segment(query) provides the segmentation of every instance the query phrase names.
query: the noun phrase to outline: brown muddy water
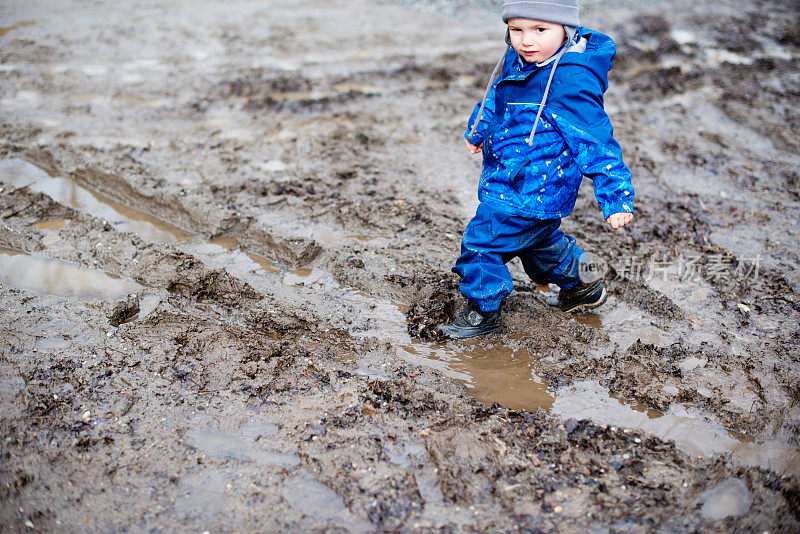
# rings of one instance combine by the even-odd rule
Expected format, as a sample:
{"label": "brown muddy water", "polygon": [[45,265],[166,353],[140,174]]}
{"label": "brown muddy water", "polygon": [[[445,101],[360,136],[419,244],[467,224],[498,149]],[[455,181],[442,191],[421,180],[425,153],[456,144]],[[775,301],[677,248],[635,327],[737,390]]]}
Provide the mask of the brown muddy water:
{"label": "brown muddy water", "polygon": [[[492,336],[489,340],[469,340],[444,344],[417,342],[408,337],[408,344],[397,348],[398,357],[414,364],[427,366],[465,384],[470,394],[485,404],[497,403],[511,409],[533,411],[542,409],[566,419],[588,419],[612,426],[640,429],[673,441],[688,454],[697,455],[728,453],[743,463],[790,473],[800,472],[800,450],[775,440],[758,439],[726,429],[721,425],[710,420],[690,403],[674,403],[665,414],[638,403],[629,403],[612,397],[608,390],[595,381],[584,381],[553,391],[549,388],[545,379],[537,374],[537,356],[532,351],[516,346],[514,336]],[[628,334],[629,344],[638,339],[659,342],[658,335],[644,329]],[[602,328],[600,314],[586,313],[575,317],[577,322]],[[373,308],[383,307],[382,318],[403,317],[399,310],[392,312],[390,303],[371,303]],[[684,369],[692,370],[708,362],[690,357],[678,364]],[[402,323],[385,335],[396,340],[402,336]],[[616,335],[622,337],[624,332],[617,331]],[[385,323],[378,328],[387,328]]]}
{"label": "brown muddy water", "polygon": [[[567,419],[589,419],[613,426],[641,429],[673,441],[688,454],[701,456],[711,454],[727,453],[743,463],[790,473],[800,472],[800,450],[775,440],[758,439],[730,430],[711,420],[691,403],[674,403],[666,413],[639,404],[613,398],[609,391],[596,382],[586,381],[556,390],[549,387],[546,380],[537,373],[537,362],[541,357],[520,344],[521,335],[491,336],[487,339],[469,340],[443,344],[418,341],[406,335],[406,316],[397,303],[371,297],[362,292],[342,287],[324,269],[294,269],[283,276],[282,283],[289,285],[317,286],[322,291],[335,292],[339,299],[352,303],[366,318],[369,328],[353,335],[389,340],[398,345],[396,351],[398,357],[412,364],[426,366],[464,384],[471,395],[486,405],[495,403],[511,409],[533,411],[541,409]],[[642,324],[640,313],[617,305],[612,314],[585,313],[574,316],[576,322],[601,330],[605,319],[616,327],[607,333],[617,345],[622,343],[626,349],[636,341],[667,343],[671,334],[650,324]],[[706,360],[691,356],[676,364],[688,373],[707,364]],[[599,347],[593,357],[600,357],[603,349]]]}
{"label": "brown muddy water", "polygon": [[444,343],[435,332],[464,306],[451,271],[461,234],[475,207],[480,161],[463,151],[463,126],[504,46],[497,3],[475,0],[318,2],[217,2],[12,2],[0,9],[0,465],[0,531],[481,532],[797,532],[800,528],[800,311],[798,87],[800,44],[795,3],[719,2],[581,2],[583,23],[611,35],[619,46],[605,102],[636,185],[636,220],[618,233],[604,227],[588,180],[564,226],[588,253],[586,276],[603,276],[610,298],[595,314],[562,315],[544,302],[558,288],[533,284],[515,261],[509,264],[516,288],[504,306],[503,329],[486,339]]}

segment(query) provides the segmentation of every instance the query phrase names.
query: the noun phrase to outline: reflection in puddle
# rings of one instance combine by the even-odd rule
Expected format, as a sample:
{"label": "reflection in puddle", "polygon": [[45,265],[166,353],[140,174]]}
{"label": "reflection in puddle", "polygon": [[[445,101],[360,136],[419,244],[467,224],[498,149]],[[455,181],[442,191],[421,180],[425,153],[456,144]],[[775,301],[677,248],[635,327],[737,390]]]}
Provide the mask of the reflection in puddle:
{"label": "reflection in puddle", "polygon": [[731,478],[712,488],[703,492],[700,497],[703,502],[701,513],[705,517],[714,520],[720,520],[730,516],[738,516],[746,514],[749,510],[752,504],[753,498],[746,484],[737,478]]}
{"label": "reflection in puddle", "polygon": [[680,449],[689,454],[696,455],[730,452],[741,462],[785,472],[800,472],[800,452],[774,440],[760,440],[730,432],[721,425],[705,418],[701,413],[690,406],[674,404],[663,414],[654,410],[639,411],[611,397],[608,391],[597,382],[584,381],[558,390],[552,412],[565,418],[590,419],[596,423],[641,429],[667,440],[673,440]]}
{"label": "reflection in puddle", "polygon": [[[516,348],[517,341],[506,335],[496,339],[465,340],[444,345],[412,340],[407,333],[405,317],[394,303],[352,291],[344,299],[360,308],[369,321],[371,329],[353,334],[385,339],[397,344],[398,357],[413,364],[428,367],[465,384],[476,399],[487,405],[496,402],[508,408],[534,411],[541,408],[565,418],[590,419],[596,423],[641,429],[667,440],[673,440],[679,448],[690,454],[729,453],[745,464],[767,467],[782,472],[800,472],[800,451],[774,440],[760,440],[730,432],[721,425],[707,419],[697,410],[678,404],[672,405],[667,413],[662,413],[643,405],[628,405],[612,397],[607,390],[595,382],[584,382],[550,392],[544,380],[536,374],[536,357],[523,348]],[[653,326],[636,330],[631,327],[621,329],[626,342],[632,343],[639,339],[657,343],[670,334]],[[584,324],[602,325],[603,321],[595,313],[575,317]],[[705,365],[705,360],[690,358],[681,363],[689,370]],[[618,316],[628,316],[626,307],[618,305],[613,308]],[[503,340],[511,342],[509,347],[503,344]]]}
{"label": "reflection in puddle", "polygon": [[297,464],[299,460],[296,456],[275,451],[262,449],[251,440],[234,434],[212,429],[191,429],[186,435],[192,445],[199,450],[214,458],[248,461],[270,466],[291,467]]}
{"label": "reflection in puddle", "polygon": [[33,25],[36,23],[33,19],[28,21],[23,21],[11,26],[0,27],[0,38],[6,34],[10,31],[19,28]]}
{"label": "reflection in puddle", "polygon": [[304,268],[298,268],[291,272],[290,274],[294,275],[294,276],[302,278],[306,278],[310,277],[313,271],[312,269]]}
{"label": "reflection in puddle", "polygon": [[286,481],[282,490],[282,496],[294,510],[314,519],[325,521],[332,521],[349,532],[374,532],[375,529],[372,524],[352,514],[345,505],[341,496],[327,486],[305,475],[298,475]]}
{"label": "reflection in puddle", "polygon": [[597,313],[587,312],[585,313],[575,314],[575,320],[580,323],[598,329],[602,329],[603,323],[601,315]]}
{"label": "reflection in puddle", "polygon": [[[526,349],[509,347],[499,342],[469,340],[446,345],[422,342],[411,338],[407,331],[406,317],[397,304],[389,300],[375,298],[358,291],[351,290],[337,297],[361,314],[354,323],[368,325],[367,329],[360,329],[352,332],[353,336],[377,338],[397,345],[397,356],[410,363],[434,369],[449,377],[464,383],[476,398],[487,405],[496,402],[513,409],[523,409],[534,411],[539,408],[549,409],[553,402],[553,397],[549,392],[545,381],[533,372],[534,357]],[[324,270],[316,268],[312,270],[300,269],[287,274],[283,283],[303,283],[307,285],[312,279],[322,284],[331,274]]]}
{"label": "reflection in puddle", "polygon": [[21,159],[0,160],[0,181],[13,187],[27,186],[30,190],[46,194],[55,201],[74,208],[92,216],[105,220],[121,232],[131,232],[148,241],[162,243],[169,243],[186,240],[191,235],[179,229],[145,213],[132,208],[107,196],[83,186],[68,178],[48,175],[45,171],[33,164]]}
{"label": "reflection in puddle", "polygon": [[[322,291],[331,291],[339,288],[340,286],[333,277],[327,270],[319,268],[310,269],[306,268],[299,268],[286,273],[283,278],[283,284],[291,286],[303,286]],[[361,298],[362,303],[367,301],[369,297],[365,298]],[[360,293],[356,292],[356,297],[364,297]]]}
{"label": "reflection in puddle", "polygon": [[157,295],[147,295],[140,298],[139,305],[139,311],[126,322],[132,322],[144,319],[149,316],[162,301],[162,297]]}
{"label": "reflection in puddle", "polygon": [[65,226],[69,222],[65,220],[55,220],[51,221],[41,222],[34,224],[34,227],[41,230],[59,230]]}
{"label": "reflection in puddle", "polygon": [[293,508],[315,519],[328,520],[346,511],[343,499],[330,488],[310,478],[298,476],[286,481],[283,490],[283,496]]}
{"label": "reflection in puddle", "polygon": [[130,280],[114,278],[100,271],[79,266],[71,263],[55,260],[37,255],[31,255],[0,247],[0,282],[9,286],[41,294],[49,294],[86,299],[107,299],[120,298],[141,290],[142,286]]}
{"label": "reflection in puddle", "polygon": [[354,239],[361,243],[367,243],[377,238],[374,237],[376,236],[367,235],[355,234],[357,235],[352,235],[348,236],[349,238]]}
{"label": "reflection in puddle", "polygon": [[219,237],[209,241],[210,244],[218,246],[234,254],[244,254],[251,260],[267,273],[276,273],[280,271],[280,267],[274,262],[264,257],[249,251],[243,251],[241,245],[237,239],[233,237]]}
{"label": "reflection in puddle", "polygon": [[191,513],[201,519],[206,520],[214,518],[228,506],[226,492],[230,486],[231,475],[221,471],[206,469],[202,472],[190,475],[182,479],[180,485],[180,495],[175,501],[175,509],[180,512]]}
{"label": "reflection in puddle", "polygon": [[307,218],[297,218],[295,212],[290,216],[278,209],[260,213],[256,221],[282,234],[306,238],[314,241],[324,248],[337,248],[343,245],[343,240],[351,240],[356,243],[363,244],[368,242],[372,245],[379,246],[384,242],[389,243],[388,239],[379,234],[372,235],[360,234],[347,234],[344,229]]}
{"label": "reflection in puddle", "polygon": [[535,374],[533,367],[535,360],[532,354],[526,350],[511,348],[500,343],[472,342],[467,341],[451,345],[428,344],[417,342],[398,349],[398,354],[405,360],[437,369],[447,376],[463,382],[471,391],[475,398],[487,405],[496,402],[511,409],[520,409],[534,411],[540,408],[549,410],[555,400],[543,379]]}

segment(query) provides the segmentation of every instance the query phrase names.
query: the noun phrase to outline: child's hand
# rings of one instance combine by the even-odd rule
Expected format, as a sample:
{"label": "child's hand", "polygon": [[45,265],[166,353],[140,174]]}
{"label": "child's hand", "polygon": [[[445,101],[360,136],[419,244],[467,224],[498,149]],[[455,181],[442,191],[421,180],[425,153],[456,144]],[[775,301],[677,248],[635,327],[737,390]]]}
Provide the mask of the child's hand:
{"label": "child's hand", "polygon": [[608,217],[607,221],[611,226],[615,230],[629,223],[633,220],[633,214],[626,212],[622,212],[613,214]]}
{"label": "child's hand", "polygon": [[465,140],[467,145],[468,150],[473,154],[477,154],[481,151],[482,143],[476,146]]}

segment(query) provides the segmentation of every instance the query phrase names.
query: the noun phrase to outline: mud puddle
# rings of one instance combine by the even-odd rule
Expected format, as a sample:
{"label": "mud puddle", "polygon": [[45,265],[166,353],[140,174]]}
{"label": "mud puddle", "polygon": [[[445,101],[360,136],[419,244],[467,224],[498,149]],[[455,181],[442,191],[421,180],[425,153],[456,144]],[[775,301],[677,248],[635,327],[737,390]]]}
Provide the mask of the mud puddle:
{"label": "mud puddle", "polygon": [[[22,159],[17,158],[0,161],[0,181],[13,188],[28,187],[30,190],[46,194],[55,201],[106,221],[119,231],[133,233],[147,241],[161,243],[170,243],[187,240],[190,235],[178,228],[82,185],[71,179],[59,176],[52,176],[37,166]],[[53,227],[58,230],[58,223],[53,223]]]}
{"label": "mud puddle", "polygon": [[293,509],[317,520],[330,521],[349,532],[374,532],[373,524],[355,516],[347,509],[341,496],[327,486],[305,475],[299,475],[286,481],[282,490],[283,496]]}
{"label": "mud puddle", "polygon": [[370,243],[373,247],[390,242],[387,238],[381,235],[355,234],[343,234],[343,230],[315,221],[307,219],[299,220],[291,218],[279,210],[272,212],[267,212],[258,217],[257,221],[286,235],[302,237],[315,241],[325,248],[338,248],[343,242]]}
{"label": "mud puddle", "polygon": [[[703,413],[689,404],[674,402],[665,413],[645,406],[629,404],[615,398],[597,382],[587,381],[553,390],[536,370],[537,355],[520,345],[522,337],[515,333],[502,334],[479,340],[466,340],[444,344],[423,342],[412,338],[405,332],[404,314],[394,303],[354,292],[346,298],[361,302],[362,308],[370,309],[378,319],[371,323],[372,329],[360,334],[389,340],[396,344],[398,357],[412,364],[426,366],[464,384],[475,398],[486,405],[497,403],[507,408],[527,411],[546,410],[565,419],[589,419],[597,423],[647,431],[664,439],[671,440],[687,454],[702,456],[712,454],[730,454],[739,462],[787,473],[800,472],[800,451],[776,440],[763,440],[727,430],[724,426],[705,417]],[[653,325],[642,324],[642,319],[623,303],[613,303],[610,322],[617,328],[611,342],[618,348],[622,345],[626,348],[638,340],[659,343],[669,339],[669,333]],[[601,329],[604,321],[599,314],[587,313],[574,316],[577,322]],[[689,357],[679,363],[680,367],[689,371],[704,364],[701,358]],[[613,347],[600,347],[597,353],[613,353]],[[628,317],[627,321],[616,321]]]}
{"label": "mud puddle", "polygon": [[38,255],[31,255],[10,249],[0,247],[0,282],[9,286],[39,294],[46,294],[85,299],[111,299],[118,298],[143,290],[142,286],[132,281],[113,277],[103,272],[63,261],[55,260]]}
{"label": "mud puddle", "polygon": [[[701,455],[716,452],[729,452],[745,463],[785,471],[798,470],[798,452],[775,441],[759,441],[732,433],[703,419],[699,413],[679,404],[664,415],[651,409],[649,417],[614,399],[600,386],[551,391],[535,368],[536,356],[526,349],[516,347],[518,339],[507,339],[509,345],[499,342],[465,342],[449,345],[429,344],[413,340],[407,335],[405,316],[396,303],[373,298],[360,292],[340,286],[326,270],[316,268],[286,271],[279,282],[287,287],[302,286],[329,293],[335,291],[341,300],[359,311],[360,317],[354,322],[364,326],[353,335],[374,337],[395,343],[397,355],[405,361],[429,367],[465,384],[477,400],[487,404],[497,403],[511,409],[550,410],[565,418],[589,418],[598,422],[647,430],[661,437],[674,440],[686,453]],[[26,160],[3,160],[0,170],[4,182],[14,187],[26,186],[46,194],[55,200],[107,220],[119,230],[133,232],[151,241],[166,242],[185,241],[189,234],[63,177],[51,176]],[[223,237],[204,243],[185,244],[182,248],[203,258],[210,266],[223,268],[232,274],[253,282],[267,274],[281,273],[281,267],[274,262],[245,249],[235,237]],[[658,345],[666,343],[676,334],[646,323],[639,314],[622,303],[616,303],[605,315],[585,314],[576,317],[577,322],[604,331],[604,323],[616,325],[609,333],[613,346],[597,348],[597,353],[613,353],[613,347],[628,347],[638,339]],[[42,292],[89,298],[110,298],[136,291],[122,288],[114,292],[107,284],[73,282],[83,278],[69,271],[73,266],[58,266],[68,271],[53,275],[41,274],[36,276],[41,282],[30,287],[8,278],[9,285]],[[60,220],[40,223],[36,227],[45,230],[58,230],[68,222]],[[217,443],[216,448],[225,452],[224,436],[208,435],[204,441]],[[53,272],[55,262],[15,259],[18,264],[38,262]],[[688,369],[701,366],[703,362],[690,358],[680,364]],[[665,282],[657,285],[664,293],[681,288]],[[348,237],[361,242],[373,241],[373,236],[356,235]],[[313,236],[327,242],[325,232],[317,227]],[[6,272],[23,272],[30,278],[31,268],[23,267]],[[227,436],[228,445],[238,450],[234,437]],[[704,338],[699,330],[695,330],[695,341]],[[86,289],[90,284],[96,292],[91,294]],[[117,281],[99,273],[114,285]],[[704,323],[713,317],[704,315]]]}
{"label": "mud puddle", "polygon": [[22,21],[16,24],[9,26],[0,27],[0,37],[4,36],[9,32],[16,29],[36,24],[36,20],[25,20],[27,21]]}
{"label": "mud puddle", "polygon": [[[800,451],[775,440],[762,440],[731,431],[704,416],[702,412],[688,404],[674,403],[666,413],[645,406],[626,403],[612,397],[608,390],[596,382],[585,381],[553,391],[536,371],[536,356],[524,349],[505,346],[498,340],[491,342],[461,342],[451,345],[442,345],[417,342],[398,348],[398,356],[414,364],[427,366],[465,384],[475,398],[485,404],[497,403],[507,408],[531,411],[542,409],[566,419],[589,419],[597,423],[647,431],[664,439],[671,440],[687,454],[702,456],[717,453],[729,453],[739,462],[787,473],[800,472]],[[687,366],[695,363],[690,359],[682,363]]]}
{"label": "mud puddle", "polygon": [[702,493],[700,497],[703,503],[701,510],[701,514],[705,517],[714,520],[720,520],[730,516],[739,516],[747,513],[752,505],[753,499],[752,495],[747,486],[740,480],[736,478],[731,478]]}
{"label": "mud puddle", "polygon": [[537,375],[534,366],[535,360],[528,351],[506,346],[499,342],[467,342],[452,346],[417,342],[398,348],[398,355],[405,360],[437,369],[447,376],[463,382],[470,390],[476,399],[487,405],[496,403],[511,409],[534,411],[540,409],[549,410],[556,399],[543,378]]}
{"label": "mud puddle", "polygon": [[246,256],[251,262],[255,264],[267,273],[276,273],[280,271],[280,266],[273,261],[260,255],[244,249],[239,241],[233,237],[223,237],[210,240],[208,250],[212,253],[222,254],[229,253],[231,263],[247,263],[242,256]]}
{"label": "mud puddle", "polygon": [[[228,492],[232,488],[233,476],[224,470],[207,470],[200,473],[193,474],[181,480],[179,489],[180,495],[175,501],[175,511],[204,521],[209,521],[231,506],[231,498]],[[199,529],[200,524],[194,526]]]}
{"label": "mud puddle", "polygon": [[187,433],[187,437],[193,446],[207,455],[216,458],[258,463],[263,465],[274,466],[291,467],[299,463],[299,459],[294,455],[286,454],[272,450],[262,449],[244,437],[231,433],[210,428],[194,428]]}
{"label": "mud puddle", "polygon": [[[446,304],[436,321],[446,320],[458,295],[447,272],[458,249],[458,236],[475,208],[480,163],[463,152],[464,117],[480,97],[503,42],[496,2],[311,3],[300,14],[292,2],[255,2],[126,4],[56,1],[45,18],[30,2],[12,1],[0,25],[6,29],[35,18],[37,24],[4,35],[1,69],[13,79],[0,104],[3,158],[50,155],[61,176],[193,232],[185,241],[174,235],[139,238],[121,222],[140,217],[93,194],[117,215],[81,207],[76,211],[1,181],[4,244],[131,277],[146,287],[118,304],[23,293],[3,284],[0,319],[6,327],[1,363],[0,523],[14,530],[124,530],[269,531],[510,531],[713,531],[796,532],[798,488],[791,448],[731,432],[736,430],[798,446],[797,257],[790,247],[798,194],[795,86],[798,37],[791,8],[781,2],[764,11],[758,3],[622,3],[587,1],[582,13],[589,26],[612,36],[620,47],[606,102],[637,187],[637,220],[622,232],[605,231],[587,180],[565,228],[621,275],[629,257],[639,265],[699,255],[706,275],[716,256],[744,265],[763,255],[759,280],[707,276],[683,285],[657,280],[609,281],[609,303],[598,313],[569,318],[547,309],[518,265],[503,331],[483,342],[428,343],[409,337],[405,305]],[[320,53],[309,51],[298,28],[314,27]],[[467,42],[468,54],[454,57],[452,42]],[[258,431],[243,428],[255,418],[267,426]],[[108,329],[113,308],[122,324]]]}
{"label": "mud puddle", "polygon": [[687,454],[701,456],[716,453],[729,453],[740,462],[791,474],[800,471],[800,451],[774,440],[760,440],[727,430],[721,425],[707,418],[689,403],[673,403],[665,413],[644,406],[628,404],[611,396],[607,390],[595,381],[583,381],[558,390],[551,412],[564,418],[589,419],[597,423],[644,430],[665,439],[672,440]]}

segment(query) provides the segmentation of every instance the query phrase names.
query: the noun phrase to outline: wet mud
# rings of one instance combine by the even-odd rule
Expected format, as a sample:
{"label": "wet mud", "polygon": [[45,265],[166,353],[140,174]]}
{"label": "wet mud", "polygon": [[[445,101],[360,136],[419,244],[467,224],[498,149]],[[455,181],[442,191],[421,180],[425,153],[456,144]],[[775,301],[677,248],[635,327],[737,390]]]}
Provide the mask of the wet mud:
{"label": "wet mud", "polygon": [[502,331],[485,339],[447,343],[436,331],[463,308],[452,267],[464,226],[474,212],[480,163],[463,149],[463,124],[503,46],[497,6],[487,2],[312,2],[300,13],[292,2],[106,3],[12,2],[0,9],[0,519],[3,531],[257,531],[796,532],[800,527],[800,266],[797,246],[800,46],[796,2],[720,2],[583,2],[582,20],[615,38],[619,48],[605,104],[635,181],[637,217],[623,232],[606,230],[587,179],[564,226],[590,254],[586,275],[604,277],[610,298],[596,313],[562,315],[544,302],[558,288],[534,284],[513,261],[514,291],[505,304]]}

